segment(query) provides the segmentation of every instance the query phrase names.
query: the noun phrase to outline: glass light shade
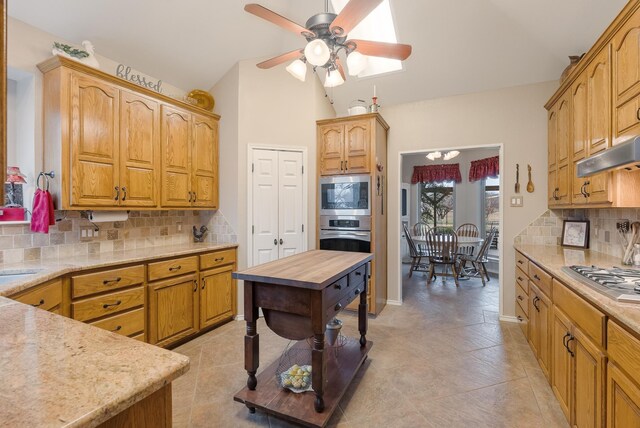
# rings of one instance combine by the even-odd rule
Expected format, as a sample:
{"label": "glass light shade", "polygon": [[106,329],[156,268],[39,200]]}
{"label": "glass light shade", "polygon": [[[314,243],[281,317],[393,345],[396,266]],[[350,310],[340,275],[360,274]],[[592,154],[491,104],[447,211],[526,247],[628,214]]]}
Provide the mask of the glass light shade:
{"label": "glass light shade", "polygon": [[306,58],[309,63],[315,66],[321,66],[325,65],[330,58],[331,52],[327,44],[323,40],[319,39],[315,39],[307,44],[304,50],[304,54]]}
{"label": "glass light shade", "polygon": [[344,80],[341,75],[337,70],[330,70],[332,71],[327,71],[327,74],[325,80],[324,86],[328,88],[330,88],[338,86],[343,84]]}
{"label": "glass light shade", "polygon": [[442,156],[441,152],[437,151],[436,152],[432,152],[426,155],[426,159],[427,158],[433,161],[442,157]]}
{"label": "glass light shade", "polygon": [[454,151],[450,151],[444,155],[444,160],[449,160],[454,158],[458,156],[460,153],[459,151],[453,150]]}
{"label": "glass light shade", "polygon": [[356,51],[352,51],[347,57],[348,74],[352,76],[356,76],[362,72],[366,68],[368,61],[367,57]]}
{"label": "glass light shade", "polygon": [[292,76],[301,81],[304,82],[306,78],[307,68],[306,64],[300,59],[296,59],[287,66],[286,69]]}

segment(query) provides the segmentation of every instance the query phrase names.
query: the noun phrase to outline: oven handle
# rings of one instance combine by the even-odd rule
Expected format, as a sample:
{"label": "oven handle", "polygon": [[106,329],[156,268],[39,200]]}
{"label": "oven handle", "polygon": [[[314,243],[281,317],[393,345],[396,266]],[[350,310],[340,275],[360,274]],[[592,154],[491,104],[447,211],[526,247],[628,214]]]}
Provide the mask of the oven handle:
{"label": "oven handle", "polygon": [[340,232],[332,231],[327,231],[321,230],[320,235],[320,240],[325,239],[333,239],[338,238],[358,240],[369,242],[371,241],[371,236],[370,232],[352,232],[338,231]]}

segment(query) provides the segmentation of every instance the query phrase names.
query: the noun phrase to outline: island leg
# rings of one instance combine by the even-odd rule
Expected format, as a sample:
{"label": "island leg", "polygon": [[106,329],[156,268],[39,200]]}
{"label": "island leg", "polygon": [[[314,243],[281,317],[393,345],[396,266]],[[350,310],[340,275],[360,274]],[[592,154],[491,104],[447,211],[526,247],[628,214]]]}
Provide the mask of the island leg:
{"label": "island leg", "polygon": [[326,373],[326,362],[324,354],[324,346],[325,336],[323,332],[319,334],[314,334],[312,357],[312,387],[316,394],[316,398],[314,402],[314,407],[317,413],[323,412],[324,408],[324,400],[323,398]]}
{"label": "island leg", "polygon": [[366,346],[366,336],[368,325],[368,320],[367,316],[368,310],[367,299],[369,283],[370,275],[370,263],[367,263],[366,268],[366,273],[365,277],[364,288],[360,295],[360,300],[358,308],[358,323],[360,335],[360,338],[359,342],[362,347]]}
{"label": "island leg", "polygon": [[[244,344],[245,352],[245,368],[248,374],[247,387],[251,390],[255,390],[257,385],[256,373],[259,366],[259,336],[257,333],[258,308],[254,305],[254,300],[253,296],[254,290],[254,283],[249,281],[245,281],[244,288],[244,299],[246,328],[246,332]],[[255,413],[255,407],[248,407],[251,413]]]}

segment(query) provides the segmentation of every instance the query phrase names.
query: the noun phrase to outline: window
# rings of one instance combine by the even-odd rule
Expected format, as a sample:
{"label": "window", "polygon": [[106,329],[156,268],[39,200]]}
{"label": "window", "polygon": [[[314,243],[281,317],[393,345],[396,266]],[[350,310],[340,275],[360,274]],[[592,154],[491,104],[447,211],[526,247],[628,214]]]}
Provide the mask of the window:
{"label": "window", "polygon": [[[482,180],[482,192],[483,196],[482,200],[483,208],[483,227],[482,229],[485,237],[490,229],[493,227],[497,228],[499,224],[500,209],[499,202],[500,187],[499,186],[499,177],[494,178],[487,178]],[[490,246],[491,249],[497,249],[497,234]]]}
{"label": "window", "polygon": [[[389,0],[385,0],[354,28],[348,34],[348,39],[359,39],[391,43],[397,43],[397,38],[392,16]],[[398,60],[385,58],[368,56],[368,66],[357,76],[361,78],[371,76],[402,70],[402,61]],[[339,14],[349,0],[332,0],[331,3],[336,14]]]}
{"label": "window", "polygon": [[428,224],[431,228],[442,227],[454,230],[454,220],[455,202],[454,192],[455,182],[445,182],[443,183],[419,183],[419,221]]}

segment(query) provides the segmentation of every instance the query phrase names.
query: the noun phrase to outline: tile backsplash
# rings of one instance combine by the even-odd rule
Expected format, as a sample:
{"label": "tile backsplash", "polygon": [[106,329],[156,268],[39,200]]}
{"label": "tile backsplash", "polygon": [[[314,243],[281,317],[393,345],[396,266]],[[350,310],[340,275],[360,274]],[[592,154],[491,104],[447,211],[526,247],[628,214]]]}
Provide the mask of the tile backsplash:
{"label": "tile backsplash", "polygon": [[610,209],[582,209],[548,210],[528,226],[514,239],[514,243],[546,245],[560,245],[562,231],[563,219],[586,219],[590,221],[590,243],[589,247],[591,250],[622,258],[623,252],[621,239],[616,229],[616,223],[621,220],[628,220],[632,223],[640,220],[640,209],[630,208],[614,208]]}
{"label": "tile backsplash", "polygon": [[205,241],[216,243],[237,243],[237,236],[220,211],[189,211],[172,210],[168,211],[130,211],[127,221],[98,223],[98,236],[89,238],[81,237],[81,228],[93,225],[86,219],[81,217],[81,213],[77,211],[56,211],[56,225],[51,226],[48,234],[32,233],[29,225],[0,225],[0,263],[14,263],[44,259],[70,257],[148,247],[185,244],[192,241],[192,228],[207,225],[208,231]]}

